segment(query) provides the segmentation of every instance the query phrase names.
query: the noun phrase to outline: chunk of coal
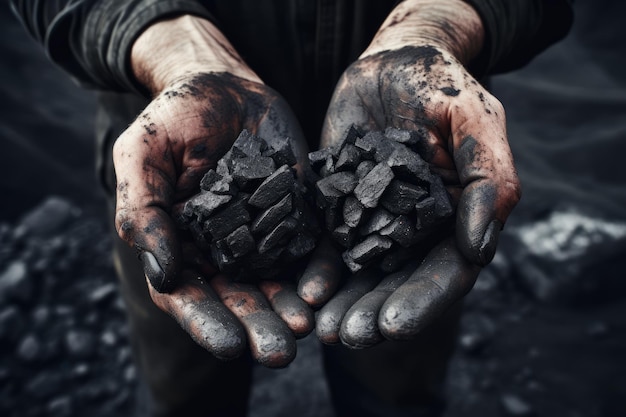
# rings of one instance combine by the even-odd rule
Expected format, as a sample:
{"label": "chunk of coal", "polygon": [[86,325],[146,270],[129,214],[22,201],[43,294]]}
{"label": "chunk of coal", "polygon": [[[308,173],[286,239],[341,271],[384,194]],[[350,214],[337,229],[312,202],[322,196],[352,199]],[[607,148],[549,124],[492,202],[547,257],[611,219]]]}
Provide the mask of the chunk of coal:
{"label": "chunk of coal", "polygon": [[250,198],[249,203],[251,205],[263,209],[267,208],[282,198],[293,190],[296,182],[293,169],[286,165],[283,165],[275,171],[264,180],[254,192]]}
{"label": "chunk of coal", "polygon": [[420,135],[418,132],[399,129],[391,127],[387,127],[384,132],[384,136],[389,139],[404,144],[409,145],[413,145],[417,143],[420,139]]}
{"label": "chunk of coal", "polygon": [[332,155],[329,148],[324,148],[314,152],[309,153],[308,157],[309,159],[309,163],[312,169],[318,172],[326,163],[327,158]]}
{"label": "chunk of coal", "polygon": [[322,177],[325,177],[330,175],[336,172],[335,165],[335,161],[332,154],[329,154],[326,158],[324,165],[320,168],[320,173]]}
{"label": "chunk of coal", "polygon": [[434,211],[437,218],[443,218],[451,216],[454,212],[454,209],[451,202],[450,197],[445,187],[441,178],[436,175],[431,175],[430,192],[430,196],[434,198],[435,204]]}
{"label": "chunk of coal", "polygon": [[369,160],[363,160],[357,167],[355,172],[358,178],[360,179],[367,175],[376,165],[375,161]]}
{"label": "chunk of coal", "polygon": [[218,213],[207,219],[204,223],[204,227],[214,239],[222,239],[232,232],[240,226],[250,221],[250,215],[246,207],[246,202],[245,198],[238,197],[237,199],[227,205]]}
{"label": "chunk of coal", "polygon": [[346,131],[342,137],[342,141],[335,146],[339,150],[343,149],[347,144],[354,145],[357,139],[363,136],[363,132],[359,128],[352,124]]}
{"label": "chunk of coal", "polygon": [[219,195],[207,191],[197,194],[186,202],[183,210],[183,214],[188,217],[191,217],[195,213],[200,214],[205,217],[209,216],[219,208],[230,202],[233,196],[227,195]]}
{"label": "chunk of coal", "polygon": [[360,264],[355,261],[349,251],[346,251],[342,253],[342,258],[344,262],[349,269],[352,273],[356,273],[364,267]]}
{"label": "chunk of coal", "polygon": [[338,172],[325,178],[325,180],[330,181],[332,185],[332,187],[344,195],[346,195],[352,192],[358,184],[358,180],[354,174],[350,172]]}
{"label": "chunk of coal", "polygon": [[430,196],[418,202],[415,207],[416,211],[416,228],[419,230],[427,228],[432,225],[435,221],[436,217],[435,208],[435,199]]}
{"label": "chunk of coal", "polygon": [[363,157],[369,159],[373,159],[376,153],[380,143],[385,139],[382,133],[378,131],[369,131],[364,136],[356,138],[354,145],[359,148]]}
{"label": "chunk of coal", "polygon": [[255,249],[255,242],[253,238],[247,225],[242,225],[226,237],[225,240],[234,258],[238,258],[242,257],[246,255],[251,251]]}
{"label": "chunk of coal", "polygon": [[355,245],[349,252],[351,258],[358,263],[363,264],[371,260],[391,248],[393,243],[391,239],[378,235],[374,234],[369,236],[361,242]]}
{"label": "chunk of coal", "polygon": [[264,234],[268,232],[273,228],[288,214],[292,211],[292,198],[291,194],[288,194],[274,205],[270,207],[257,216],[257,217],[253,222],[251,228],[252,232],[256,234]]}
{"label": "chunk of coal", "polygon": [[316,195],[317,203],[320,208],[335,208],[339,207],[339,201],[345,194],[334,187],[334,183],[333,178],[329,176],[321,179],[315,184],[316,190]]}
{"label": "chunk of coal", "polygon": [[386,210],[382,208],[377,208],[372,214],[365,224],[360,228],[361,235],[368,235],[378,231],[389,224],[397,217],[390,213]]}
{"label": "chunk of coal", "polygon": [[348,196],[345,201],[343,207],[343,219],[346,225],[352,228],[356,228],[360,223],[363,218],[364,211],[364,207],[356,198],[352,196]]}
{"label": "chunk of coal", "polygon": [[292,237],[298,225],[297,220],[290,216],[289,216],[276,226],[268,235],[261,239],[257,247],[258,253],[262,254],[280,244],[283,239]]}
{"label": "chunk of coal", "polygon": [[427,183],[432,176],[430,173],[428,165],[419,155],[411,151],[403,145],[398,144],[396,148],[389,155],[385,160],[386,162],[392,169],[396,175],[409,181],[414,182],[418,181]]}
{"label": "chunk of coal", "polygon": [[335,241],[336,242],[345,248],[350,248],[352,245],[356,236],[356,229],[352,228],[345,224],[344,224],[334,229],[332,236]]}
{"label": "chunk of coal", "polygon": [[264,140],[253,134],[246,129],[244,129],[240,134],[233,144],[230,151],[235,158],[250,157],[255,157],[261,155],[266,148],[266,144]]}
{"label": "chunk of coal", "polygon": [[382,162],[377,165],[363,178],[358,183],[358,184],[354,190],[355,197],[367,208],[372,208],[376,207],[381,196],[394,177],[394,175],[391,169],[386,163]]}
{"label": "chunk of coal", "polygon": [[386,189],[379,203],[393,214],[407,214],[414,210],[418,201],[428,196],[428,191],[421,187],[402,181],[396,180],[394,179]]}
{"label": "chunk of coal", "polygon": [[265,179],[274,173],[275,169],[275,164],[272,158],[259,156],[254,157],[249,157],[237,158],[232,160],[232,175],[234,179],[241,188],[245,188],[248,183]]}
{"label": "chunk of coal", "polygon": [[274,248],[263,253],[258,253],[251,256],[247,259],[247,263],[253,271],[260,270],[269,270],[280,258],[283,253],[286,249],[285,246],[278,246]]}
{"label": "chunk of coal", "polygon": [[361,160],[361,154],[358,148],[351,144],[347,143],[343,148],[340,153],[335,166],[335,170],[338,171],[353,170],[357,167]]}
{"label": "chunk of coal", "polygon": [[412,220],[408,217],[403,215],[398,217],[392,222],[379,231],[380,235],[389,237],[402,246],[406,248],[415,243],[414,238],[416,230]]}
{"label": "chunk of coal", "polygon": [[279,138],[275,138],[272,142],[268,148],[262,155],[270,157],[273,159],[277,166],[287,165],[292,166],[296,164],[297,160],[291,145],[291,139],[286,137]]}
{"label": "chunk of coal", "polygon": [[222,195],[229,195],[233,196],[237,194],[239,188],[235,184],[231,176],[226,176],[216,181],[210,185],[209,190],[215,194]]}
{"label": "chunk of coal", "polygon": [[218,267],[220,271],[226,272],[230,272],[234,271],[234,267],[236,263],[235,258],[229,254],[223,249],[218,247],[217,244],[211,245],[211,254],[214,264]]}
{"label": "chunk of coal", "polygon": [[223,177],[225,176],[229,176],[230,174],[230,168],[227,163],[225,159],[221,158],[223,159],[218,160],[216,169],[216,173]]}
{"label": "chunk of coal", "polygon": [[287,251],[292,259],[299,259],[312,252],[315,247],[315,240],[312,236],[307,233],[299,233],[290,240],[287,246]]}
{"label": "chunk of coal", "polygon": [[212,185],[217,181],[221,180],[222,176],[218,174],[215,170],[211,169],[203,176],[200,185],[201,190],[209,191],[211,186]]}

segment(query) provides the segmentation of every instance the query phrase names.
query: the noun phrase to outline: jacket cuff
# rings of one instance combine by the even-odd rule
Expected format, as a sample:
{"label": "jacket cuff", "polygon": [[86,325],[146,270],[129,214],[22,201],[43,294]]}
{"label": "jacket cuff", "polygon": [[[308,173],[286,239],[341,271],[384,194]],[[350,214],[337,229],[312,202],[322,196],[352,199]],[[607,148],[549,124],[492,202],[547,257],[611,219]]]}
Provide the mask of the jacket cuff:
{"label": "jacket cuff", "polygon": [[[153,0],[112,0],[108,1],[90,1],[81,2],[82,8],[75,10],[66,10],[58,18],[48,36],[46,48],[51,54],[51,58],[74,76],[82,86],[124,92],[136,92],[149,97],[148,90],[136,80],[132,72],[130,60],[131,49],[135,41],[144,30],[157,20],[187,14],[191,14],[214,21],[213,16],[197,2],[186,0],[157,1]],[[65,41],[65,47],[58,48],[52,47],[56,41],[62,46]],[[68,30],[70,34],[70,51],[67,51]],[[53,56],[52,51],[59,51],[57,57]],[[77,28],[76,22],[82,22]],[[76,17],[83,14],[82,18]]]}

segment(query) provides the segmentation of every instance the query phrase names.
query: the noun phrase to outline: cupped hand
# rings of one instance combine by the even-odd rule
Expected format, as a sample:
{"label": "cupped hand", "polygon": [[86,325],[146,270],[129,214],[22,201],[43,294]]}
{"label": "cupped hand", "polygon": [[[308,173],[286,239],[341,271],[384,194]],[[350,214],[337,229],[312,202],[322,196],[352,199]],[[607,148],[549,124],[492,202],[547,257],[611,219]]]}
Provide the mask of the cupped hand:
{"label": "cupped hand", "polygon": [[176,34],[176,23],[185,25],[184,36],[197,32],[199,23],[209,43],[213,41],[212,48],[227,48],[221,52],[230,66],[216,67],[227,71],[210,71],[211,65],[200,64],[195,67],[210,69],[206,72],[189,67],[177,73],[153,72],[157,77],[149,77],[145,72],[154,56],[136,66],[139,79],[155,93],[155,98],[115,143],[113,155],[117,181],[116,227],[121,238],[136,248],[143,263],[150,294],[155,304],[172,316],[191,336],[195,341],[219,358],[227,359],[239,356],[249,347],[251,354],[260,363],[272,367],[286,366],[296,355],[295,338],[306,334],[314,327],[311,309],[296,295],[295,284],[275,281],[262,281],[257,284],[237,283],[214,269],[208,262],[209,256],[198,248],[191,237],[177,228],[173,217],[183,202],[198,192],[201,178],[229,149],[241,131],[245,129],[264,138],[271,145],[273,138],[289,137],[299,162],[295,169],[300,169],[306,154],[303,135],[291,111],[282,97],[261,82],[253,72],[249,71],[210,24],[187,18],[164,22],[165,27],[148,33],[145,50],[150,51],[161,42],[160,33]]}
{"label": "cupped hand", "polygon": [[[417,41],[395,49],[386,50],[377,42],[357,61],[346,70],[339,82],[328,110],[322,135],[322,146],[330,146],[340,140],[348,127],[353,124],[365,131],[380,130],[390,127],[419,132],[421,140],[418,151],[431,167],[431,171],[441,175],[456,209],[456,224],[454,234],[429,244],[426,251],[416,250],[415,261],[401,272],[387,276],[373,270],[367,270],[350,277],[317,314],[317,334],[324,343],[342,342],[350,347],[367,347],[386,339],[411,339],[466,294],[472,288],[481,268],[490,262],[495,253],[500,230],[520,196],[520,187],[507,139],[504,109],[498,100],[482,87],[445,45],[426,41]],[[326,288],[340,287],[340,274],[332,272],[323,283]],[[300,284],[314,294],[315,281]],[[314,305],[319,300],[306,300]],[[402,14],[395,20],[402,21]]]}

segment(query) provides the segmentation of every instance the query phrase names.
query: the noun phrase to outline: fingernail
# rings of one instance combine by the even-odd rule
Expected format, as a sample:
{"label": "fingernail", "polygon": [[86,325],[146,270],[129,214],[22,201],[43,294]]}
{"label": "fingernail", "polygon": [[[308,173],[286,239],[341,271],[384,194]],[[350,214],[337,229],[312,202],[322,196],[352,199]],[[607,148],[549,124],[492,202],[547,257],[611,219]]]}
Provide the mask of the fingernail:
{"label": "fingernail", "polygon": [[144,269],[144,273],[156,291],[161,292],[165,291],[166,278],[165,273],[152,253],[145,251],[140,255],[140,259],[142,260]]}
{"label": "fingernail", "polygon": [[494,256],[497,248],[497,244],[499,239],[499,235],[502,228],[502,223],[498,220],[494,220],[489,223],[486,229],[478,252],[480,261],[482,266],[484,266],[490,263]]}

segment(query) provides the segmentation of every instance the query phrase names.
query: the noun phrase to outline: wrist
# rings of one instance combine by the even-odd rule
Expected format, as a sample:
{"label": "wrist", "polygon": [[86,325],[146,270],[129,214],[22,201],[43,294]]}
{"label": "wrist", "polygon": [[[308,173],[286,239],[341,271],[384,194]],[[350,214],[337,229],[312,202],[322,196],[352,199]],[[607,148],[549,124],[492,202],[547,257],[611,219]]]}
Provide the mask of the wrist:
{"label": "wrist", "polygon": [[137,38],[131,50],[131,69],[136,79],[154,94],[158,94],[165,87],[175,81],[189,74],[204,72],[224,72],[262,84],[260,79],[247,65],[220,31],[209,20],[189,15],[183,15],[175,18],[159,21],[151,25]]}
{"label": "wrist", "polygon": [[381,26],[371,43],[363,54],[361,58],[387,50],[393,50],[402,48],[406,46],[416,46],[431,45],[447,51],[465,66],[481,51],[484,40],[484,28],[480,17],[473,7],[461,0],[404,0],[390,14]]}

